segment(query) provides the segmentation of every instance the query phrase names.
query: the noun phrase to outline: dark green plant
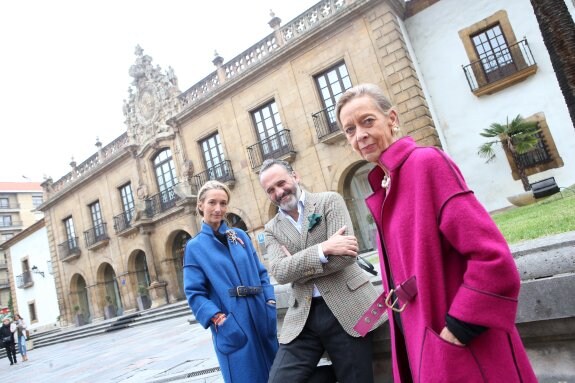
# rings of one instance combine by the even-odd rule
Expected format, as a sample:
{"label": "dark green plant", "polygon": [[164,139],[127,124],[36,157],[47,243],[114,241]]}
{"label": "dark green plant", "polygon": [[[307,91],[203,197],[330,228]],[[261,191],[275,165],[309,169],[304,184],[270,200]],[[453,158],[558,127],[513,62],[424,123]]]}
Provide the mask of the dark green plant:
{"label": "dark green plant", "polygon": [[141,284],[138,287],[138,292],[140,296],[147,296],[148,294],[148,288],[145,286]]}
{"label": "dark green plant", "polygon": [[483,158],[486,158],[486,162],[492,161],[496,156],[494,149],[494,145],[501,144],[508,149],[517,169],[525,191],[527,191],[531,189],[523,164],[519,159],[519,156],[534,149],[537,145],[539,140],[538,135],[540,131],[537,122],[529,121],[524,120],[520,115],[518,115],[510,122],[508,118],[506,124],[492,123],[489,128],[484,129],[480,134],[481,136],[493,139],[481,145],[478,150],[478,155]]}
{"label": "dark green plant", "polygon": [[14,313],[14,311],[12,295],[10,294],[9,298],[8,303],[9,312],[12,314]]}

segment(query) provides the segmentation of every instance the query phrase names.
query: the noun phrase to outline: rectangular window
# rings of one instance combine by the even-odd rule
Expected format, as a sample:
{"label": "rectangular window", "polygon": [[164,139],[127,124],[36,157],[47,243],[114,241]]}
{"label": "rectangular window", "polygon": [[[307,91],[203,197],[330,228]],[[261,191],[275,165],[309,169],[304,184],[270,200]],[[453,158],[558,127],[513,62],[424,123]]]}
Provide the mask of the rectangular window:
{"label": "rectangular window", "polygon": [[524,168],[527,168],[546,163],[552,160],[551,155],[550,155],[546,144],[543,137],[542,132],[537,133],[538,141],[537,145],[534,149],[522,154],[518,155],[518,161],[522,164]]}
{"label": "rectangular window", "polygon": [[200,144],[202,149],[205,165],[207,172],[208,179],[222,179],[227,173],[224,165],[225,157],[223,151],[219,135],[217,133],[200,142]]}
{"label": "rectangular window", "polygon": [[134,211],[135,206],[131,187],[131,183],[129,183],[119,188],[121,198],[122,202],[122,207],[126,218],[126,222],[130,222],[132,218]]}
{"label": "rectangular window", "polygon": [[12,226],[12,217],[8,215],[4,215],[6,216],[0,216],[0,227],[8,227]]}
{"label": "rectangular window", "polygon": [[65,227],[67,240],[68,242],[68,247],[69,249],[73,249],[77,247],[75,230],[72,217],[71,216],[63,220]]}
{"label": "rectangular window", "polygon": [[276,152],[282,151],[282,149],[288,145],[287,139],[285,135],[281,133],[283,130],[281,119],[275,101],[272,101],[252,112],[252,117],[259,140],[261,151],[264,159],[272,158]]}
{"label": "rectangular window", "polygon": [[9,199],[7,198],[0,198],[0,208],[9,208]]}
{"label": "rectangular window", "polygon": [[28,304],[30,323],[36,322],[38,320],[36,311],[35,302],[29,302]]}
{"label": "rectangular window", "polygon": [[471,37],[477,54],[481,62],[482,67],[488,82],[492,82],[505,77],[516,71],[516,67],[513,62],[513,58],[509,49],[507,42],[499,24],[498,24]]}
{"label": "rectangular window", "polygon": [[39,195],[33,195],[32,198],[32,203],[35,208],[36,208],[42,204],[43,202],[43,196]]}
{"label": "rectangular window", "polygon": [[103,223],[99,201],[97,201],[89,205],[93,227],[96,238],[97,238],[104,234],[104,230]]}
{"label": "rectangular window", "polygon": [[469,60],[469,64],[462,66],[467,81],[472,92],[477,96],[489,95],[513,85],[536,73],[537,67],[535,60],[525,37],[521,40],[517,40],[506,11],[501,9],[493,14],[463,29],[458,32]]}
{"label": "rectangular window", "polygon": [[317,112],[312,115],[318,139],[321,140],[339,131],[335,114],[335,105],[342,94],[348,89],[352,87],[352,85],[346,65],[342,62],[331,67],[314,77],[317,89],[320,95],[323,105],[323,109]]}
{"label": "rectangular window", "polygon": [[324,108],[332,111],[330,115],[330,121],[335,122],[336,120],[333,111],[337,102],[342,93],[353,86],[352,85],[345,63],[340,63],[315,76],[316,85],[321,96]]}

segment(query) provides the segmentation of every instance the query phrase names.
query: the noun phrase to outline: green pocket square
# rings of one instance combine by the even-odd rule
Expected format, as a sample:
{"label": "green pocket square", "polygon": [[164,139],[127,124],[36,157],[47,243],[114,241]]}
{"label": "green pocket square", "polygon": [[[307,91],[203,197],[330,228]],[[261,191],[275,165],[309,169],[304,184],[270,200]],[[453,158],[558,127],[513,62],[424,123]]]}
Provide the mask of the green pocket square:
{"label": "green pocket square", "polygon": [[321,215],[319,214],[314,213],[314,214],[309,215],[308,218],[309,223],[308,226],[308,231],[311,231],[321,220]]}

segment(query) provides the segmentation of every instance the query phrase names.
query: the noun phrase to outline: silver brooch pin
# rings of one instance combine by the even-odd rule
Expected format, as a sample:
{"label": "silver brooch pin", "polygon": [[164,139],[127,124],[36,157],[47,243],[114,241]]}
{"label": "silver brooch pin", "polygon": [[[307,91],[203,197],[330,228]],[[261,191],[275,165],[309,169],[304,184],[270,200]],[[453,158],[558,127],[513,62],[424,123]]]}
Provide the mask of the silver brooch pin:
{"label": "silver brooch pin", "polygon": [[233,244],[237,244],[238,243],[244,246],[244,243],[242,239],[238,237],[235,231],[231,229],[226,230],[227,239]]}

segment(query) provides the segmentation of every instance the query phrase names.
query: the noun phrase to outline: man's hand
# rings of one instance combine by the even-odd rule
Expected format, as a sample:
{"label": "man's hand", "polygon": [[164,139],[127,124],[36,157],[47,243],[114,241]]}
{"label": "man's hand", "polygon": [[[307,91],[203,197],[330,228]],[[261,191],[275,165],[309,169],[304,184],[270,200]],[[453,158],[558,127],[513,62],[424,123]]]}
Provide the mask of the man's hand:
{"label": "man's hand", "polygon": [[322,250],[325,255],[337,255],[344,256],[357,257],[358,249],[357,239],[353,236],[349,235],[344,235],[347,228],[345,225],[335,233],[327,240],[321,243]]}

